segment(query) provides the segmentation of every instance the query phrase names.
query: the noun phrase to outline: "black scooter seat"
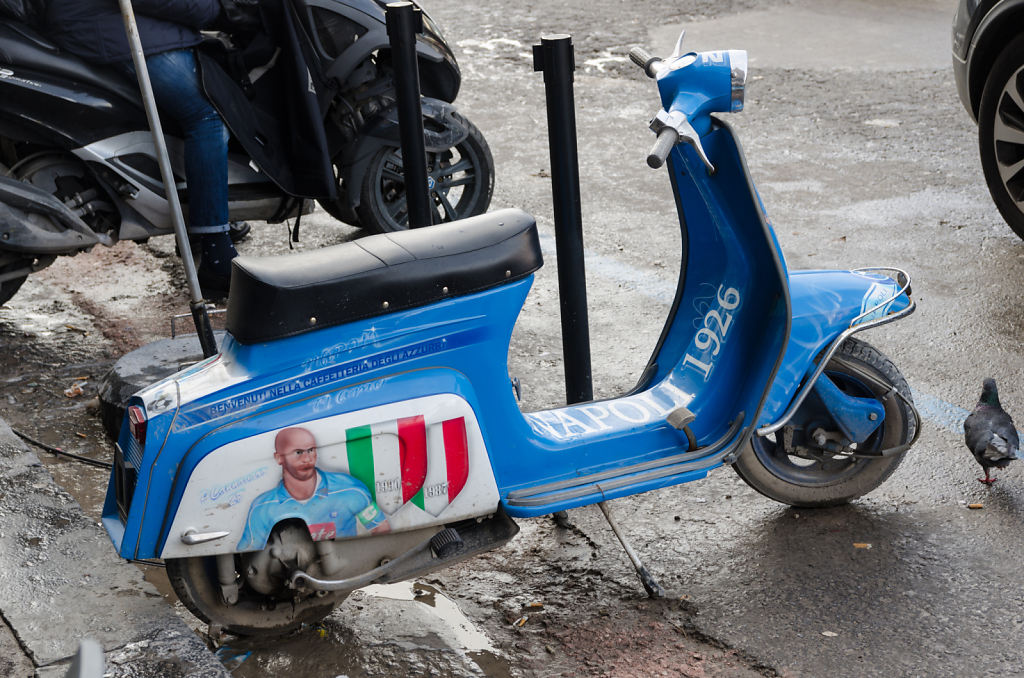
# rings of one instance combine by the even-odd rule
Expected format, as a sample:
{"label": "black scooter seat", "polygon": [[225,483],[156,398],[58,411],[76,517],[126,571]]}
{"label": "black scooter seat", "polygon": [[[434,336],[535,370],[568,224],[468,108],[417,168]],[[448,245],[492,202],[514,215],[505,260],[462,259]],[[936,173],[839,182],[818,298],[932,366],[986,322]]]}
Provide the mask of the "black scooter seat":
{"label": "black scooter seat", "polygon": [[60,50],[57,46],[26,24],[15,22],[1,22],[0,27],[0,64],[16,68],[25,68],[37,73],[46,73],[58,76],[77,84],[86,84],[104,91],[111,91],[141,107],[141,99],[137,88],[129,79],[109,68],[90,64],[76,56]]}
{"label": "black scooter seat", "polygon": [[234,260],[227,314],[227,331],[242,344],[260,343],[419,306],[481,291],[527,277],[543,264],[534,218],[521,210],[507,209],[483,215],[420,229],[370,236],[359,240],[304,253],[266,257],[240,256]]}

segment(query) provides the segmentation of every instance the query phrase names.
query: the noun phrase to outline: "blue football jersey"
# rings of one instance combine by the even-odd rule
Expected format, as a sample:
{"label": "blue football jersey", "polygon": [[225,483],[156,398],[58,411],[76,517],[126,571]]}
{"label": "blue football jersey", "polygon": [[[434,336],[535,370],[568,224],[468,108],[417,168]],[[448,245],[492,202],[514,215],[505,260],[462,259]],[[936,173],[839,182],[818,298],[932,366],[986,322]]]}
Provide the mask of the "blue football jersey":
{"label": "blue football jersey", "polygon": [[314,540],[357,536],[357,521],[369,531],[385,522],[386,517],[372,500],[370,493],[361,482],[348,474],[327,472],[317,469],[319,483],[312,497],[305,501],[295,500],[285,489],[283,481],[275,488],[258,496],[251,504],[245,528],[237,548],[241,551],[252,550],[263,548],[274,525],[287,518],[299,518],[306,523]]}

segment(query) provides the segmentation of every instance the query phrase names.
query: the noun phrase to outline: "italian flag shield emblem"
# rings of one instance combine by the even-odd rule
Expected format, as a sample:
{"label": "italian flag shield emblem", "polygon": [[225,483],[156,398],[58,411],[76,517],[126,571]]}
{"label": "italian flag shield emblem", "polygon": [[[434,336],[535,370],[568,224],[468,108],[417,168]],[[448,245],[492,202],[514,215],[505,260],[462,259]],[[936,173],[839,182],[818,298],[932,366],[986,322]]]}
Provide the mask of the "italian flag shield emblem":
{"label": "italian flag shield emblem", "polygon": [[349,474],[363,482],[382,511],[390,515],[409,502],[435,516],[439,515],[465,486],[468,475],[468,449],[464,417],[427,425],[422,415],[346,429],[346,452]]}

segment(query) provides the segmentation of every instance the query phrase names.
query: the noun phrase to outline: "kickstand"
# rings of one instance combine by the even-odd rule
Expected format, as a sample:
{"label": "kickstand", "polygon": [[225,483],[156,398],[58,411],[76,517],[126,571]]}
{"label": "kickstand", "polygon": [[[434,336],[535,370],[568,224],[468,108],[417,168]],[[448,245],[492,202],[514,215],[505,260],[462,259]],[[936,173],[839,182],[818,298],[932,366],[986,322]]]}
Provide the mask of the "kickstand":
{"label": "kickstand", "polygon": [[643,586],[651,598],[665,598],[664,590],[642,563],[635,551],[623,535],[613,517],[607,501],[597,503],[615,535],[619,540],[633,565],[640,579]]}
{"label": "kickstand", "polygon": [[562,510],[552,513],[551,515],[555,523],[559,528],[568,529],[572,527],[572,524],[569,520],[567,511]]}

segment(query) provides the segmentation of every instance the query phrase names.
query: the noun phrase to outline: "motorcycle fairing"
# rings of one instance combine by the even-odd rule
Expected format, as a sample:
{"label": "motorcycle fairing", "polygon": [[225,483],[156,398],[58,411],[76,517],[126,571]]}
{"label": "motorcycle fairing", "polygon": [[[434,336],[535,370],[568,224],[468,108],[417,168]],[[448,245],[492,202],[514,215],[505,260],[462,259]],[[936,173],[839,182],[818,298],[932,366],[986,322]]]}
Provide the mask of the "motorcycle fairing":
{"label": "motorcycle fairing", "polygon": [[[147,129],[143,111],[119,101],[107,90],[101,90],[86,84],[63,80],[50,74],[42,74],[29,68],[6,67],[0,61],[0,98],[4,102],[0,110],[0,133],[10,138],[22,139],[52,148],[67,149],[76,148],[131,129]],[[119,116],[112,116],[110,111],[116,109],[125,112]]]}
{"label": "motorcycle fairing", "polygon": [[[386,29],[385,4],[370,0],[305,0],[307,25],[318,26],[317,11],[325,11],[342,17],[357,27],[355,39],[337,54],[331,54],[329,49],[319,41],[319,30],[310,31],[311,38],[319,44],[319,51],[327,57],[329,62],[325,64],[325,77],[343,82],[355,68],[375,52],[386,52],[390,50],[390,41]],[[461,82],[461,74],[453,53],[447,44],[435,22],[423,11],[423,32],[417,35],[416,46],[419,63],[421,90],[424,96],[451,102],[457,97]]]}
{"label": "motorcycle fairing", "polygon": [[132,82],[115,74],[107,67],[90,63],[77,56],[61,50],[50,40],[26,24],[17,22],[1,22],[0,27],[0,62],[10,67],[17,67],[58,76],[60,81],[73,83],[93,89],[114,93],[124,100],[136,104],[142,113],[139,91]]}

